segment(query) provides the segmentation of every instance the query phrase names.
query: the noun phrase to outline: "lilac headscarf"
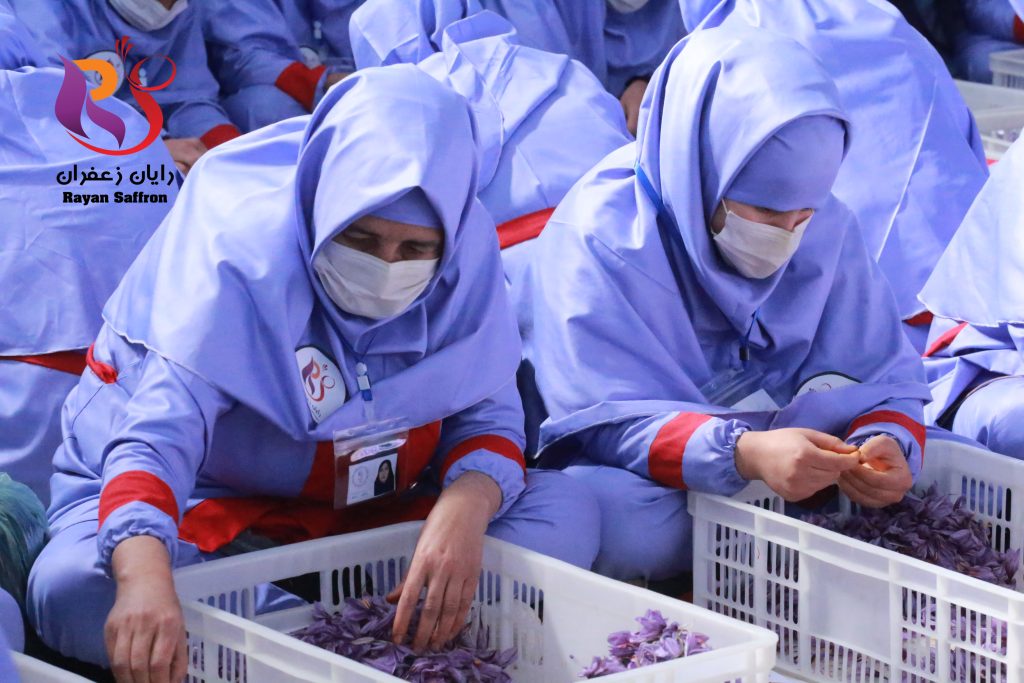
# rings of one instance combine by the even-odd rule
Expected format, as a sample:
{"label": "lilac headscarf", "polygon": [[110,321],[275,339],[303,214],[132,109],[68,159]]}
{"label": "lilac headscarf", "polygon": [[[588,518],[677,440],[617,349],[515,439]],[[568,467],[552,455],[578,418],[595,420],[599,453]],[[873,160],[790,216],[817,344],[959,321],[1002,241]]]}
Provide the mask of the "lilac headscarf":
{"label": "lilac headscarf", "polygon": [[843,123],[829,116],[811,116],[798,119],[786,125],[765,142],[745,165],[725,193],[725,198],[778,211],[793,211],[803,209],[816,209],[830,198],[831,189],[845,154],[846,129]]}
{"label": "lilac headscarf", "polygon": [[448,84],[468,100],[475,116],[480,162],[479,184],[481,201],[498,223],[555,206],[582,174],[606,154],[629,141],[620,105],[583,66],[567,57],[520,45],[513,25],[495,13],[480,9],[475,0],[377,0],[364,4],[353,16],[352,39],[358,67],[411,61],[438,80]]}
{"label": "lilac headscarf", "polygon": [[869,251],[891,283],[903,319],[924,311],[917,296],[988,175],[979,132],[941,57],[888,0],[679,0],[683,20],[689,32],[716,27],[750,26],[784,35],[800,43],[819,59],[839,91],[840,100],[857,132],[832,192],[855,213]]}
{"label": "lilac headscarf", "polygon": [[[308,338],[335,359],[344,375],[361,358],[380,357],[388,375],[373,382],[377,420],[400,418],[412,425],[426,424],[463,410],[493,394],[513,378],[521,352],[513,315],[507,303],[494,225],[475,198],[476,170],[471,116],[464,100],[412,66],[364,70],[331,89],[311,116],[287,120],[233,141],[204,156],[189,176],[176,207],[125,278],[103,313],[113,329],[183,366],[297,438],[331,440],[334,431],[365,423],[363,399],[355,396],[314,426],[296,366],[296,350]],[[322,246],[358,218],[394,201],[416,187],[422,191],[444,226],[444,252],[433,280],[411,307],[396,317],[375,321],[345,313],[336,307],[320,284],[312,265]]]}
{"label": "lilac headscarf", "polygon": [[[533,278],[534,333],[527,348],[550,419],[542,426],[541,447],[597,424],[678,410],[724,415],[728,409],[710,404],[700,388],[721,372],[740,366],[739,341],[746,337],[752,363],[763,368],[762,384],[786,406],[781,412],[746,416],[755,429],[796,425],[837,433],[872,407],[894,398],[926,399],[928,394],[919,360],[903,335],[892,295],[866,251],[853,216],[833,197],[820,206],[793,259],[775,275],[761,280],[746,279],[728,266],[716,249],[706,226],[723,194],[757,150],[779,130],[806,117],[826,116],[845,123],[836,88],[817,60],[795,42],[772,33],[738,28],[703,31],[680,42],[653,78],[642,108],[637,142],[610,155],[572,189],[539,239]],[[810,380],[825,373],[844,375],[858,382],[826,393],[806,392]],[[660,221],[656,206],[665,203]]]}
{"label": "lilac headscarf", "polygon": [[984,327],[994,327],[1005,324],[1024,325],[1024,213],[1021,200],[1021,188],[1024,181],[1024,144],[1016,142],[992,170],[992,175],[974,202],[920,295],[920,299],[934,315]]}

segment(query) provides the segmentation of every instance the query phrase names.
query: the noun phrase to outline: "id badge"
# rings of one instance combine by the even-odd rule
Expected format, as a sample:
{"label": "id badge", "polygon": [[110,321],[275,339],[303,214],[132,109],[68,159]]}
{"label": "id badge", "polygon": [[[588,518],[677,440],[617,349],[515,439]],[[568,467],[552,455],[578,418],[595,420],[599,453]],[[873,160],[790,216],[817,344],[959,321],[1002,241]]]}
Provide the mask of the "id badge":
{"label": "id badge", "polygon": [[409,432],[407,428],[379,424],[343,432],[336,432],[334,436],[335,485],[334,490],[334,508],[338,510],[361,503],[396,495],[398,491],[400,461],[398,451],[407,441]]}
{"label": "id badge", "polygon": [[700,391],[710,403],[741,411],[754,412],[779,411],[780,406],[763,386],[764,374],[756,364],[752,362],[745,367],[730,369],[721,373],[701,387]]}

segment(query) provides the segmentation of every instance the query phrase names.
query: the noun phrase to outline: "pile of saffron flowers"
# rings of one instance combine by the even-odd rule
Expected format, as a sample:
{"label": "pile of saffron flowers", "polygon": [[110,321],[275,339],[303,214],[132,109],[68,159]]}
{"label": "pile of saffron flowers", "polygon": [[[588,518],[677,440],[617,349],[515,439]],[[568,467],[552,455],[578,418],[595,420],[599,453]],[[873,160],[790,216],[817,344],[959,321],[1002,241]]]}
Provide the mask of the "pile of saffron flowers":
{"label": "pile of saffron flowers", "polygon": [[1016,550],[997,551],[990,546],[987,526],[971,512],[964,497],[955,498],[939,493],[933,484],[922,496],[909,492],[901,502],[882,509],[864,509],[854,515],[831,514],[806,516],[804,520],[829,530],[1003,587],[1016,588],[1015,575],[1020,564],[1020,552]]}
{"label": "pile of saffron flowers", "polygon": [[580,673],[581,677],[588,679],[604,676],[710,651],[707,636],[684,628],[674,621],[667,621],[660,611],[649,609],[645,615],[636,619],[641,628],[633,632],[623,631],[613,633],[608,637],[609,655],[604,657],[595,657],[592,663]]}
{"label": "pile of saffron flowers", "polygon": [[[474,638],[472,628],[468,625],[455,641],[438,652],[416,652],[409,646],[392,643],[391,634],[396,608],[379,596],[358,599],[348,598],[340,611],[332,613],[319,604],[314,606],[313,624],[291,634],[301,640],[371,667],[395,677],[416,683],[510,683],[511,679],[506,671],[517,659],[516,649],[502,651],[487,648],[485,627],[478,627]],[[409,630],[415,633],[419,610]]]}

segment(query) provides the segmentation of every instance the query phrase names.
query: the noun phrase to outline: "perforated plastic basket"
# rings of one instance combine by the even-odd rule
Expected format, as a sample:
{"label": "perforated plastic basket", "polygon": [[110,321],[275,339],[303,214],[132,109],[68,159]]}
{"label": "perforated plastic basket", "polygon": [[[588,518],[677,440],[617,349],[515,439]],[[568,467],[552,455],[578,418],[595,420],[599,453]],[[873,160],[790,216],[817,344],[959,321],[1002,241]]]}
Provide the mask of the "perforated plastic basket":
{"label": "perforated plastic basket", "polygon": [[1024,89],[1024,49],[1017,49],[1008,51],[995,52],[990,55],[990,67],[993,73],[993,84],[998,86]]}
{"label": "perforated plastic basket", "polygon": [[[694,518],[694,602],[715,611],[768,628],[780,636],[777,670],[809,680],[854,683],[910,682],[1023,683],[1024,675],[1024,594],[1002,588],[852,539],[779,514],[783,501],[758,482],[733,499],[698,494],[689,496],[689,509]],[[996,549],[1020,548],[1024,539],[1024,463],[991,453],[961,440],[933,438],[930,434],[920,486],[936,483],[940,491],[965,496],[971,509],[991,527],[991,543]]]}
{"label": "perforated plastic basket", "polygon": [[1019,137],[1024,126],[1024,107],[993,110],[985,113],[976,114],[975,117],[982,139],[987,159],[998,160]]}
{"label": "perforated plastic basket", "polygon": [[1019,109],[1024,108],[1024,89],[1011,88],[955,79],[955,83],[968,108],[976,115],[1006,109]]}
{"label": "perforated plastic basket", "polygon": [[[480,585],[475,606],[488,633],[490,647],[518,647],[519,659],[510,674],[516,683],[568,683],[594,656],[607,654],[607,636],[614,631],[635,628],[634,618],[657,608],[668,618],[710,636],[711,652],[608,677],[612,681],[715,683],[734,681],[765,683],[775,661],[776,637],[767,631],[637,587],[612,581],[506,543],[487,538]],[[394,681],[398,679],[285,635],[311,622],[311,604],[255,616],[255,590],[262,585],[312,574],[320,599],[328,607],[340,605],[346,597],[388,593],[407,570],[421,524],[412,523],[232,557],[180,570],[174,576],[183,604],[190,649],[190,682],[271,683],[347,681]]]}

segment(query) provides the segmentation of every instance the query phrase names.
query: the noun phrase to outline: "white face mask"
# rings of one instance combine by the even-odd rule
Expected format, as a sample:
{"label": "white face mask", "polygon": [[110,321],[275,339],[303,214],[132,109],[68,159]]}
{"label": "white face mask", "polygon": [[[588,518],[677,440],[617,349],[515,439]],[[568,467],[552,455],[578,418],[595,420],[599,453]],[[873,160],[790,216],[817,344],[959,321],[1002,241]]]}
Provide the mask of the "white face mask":
{"label": "white face mask", "polygon": [[177,0],[170,9],[165,8],[162,3],[157,0],[108,0],[109,4],[129,23],[140,30],[149,32],[158,30],[166,26],[188,8],[188,0]]}
{"label": "white face mask", "polygon": [[608,4],[617,12],[625,14],[637,11],[643,8],[650,0],[607,0]]}
{"label": "white face mask", "polygon": [[714,242],[727,261],[731,264],[744,276],[754,279],[763,279],[772,275],[788,262],[798,248],[811,216],[799,224],[791,231],[742,218],[725,207],[726,215],[724,228],[714,238]]}
{"label": "white face mask", "polygon": [[329,241],[321,250],[314,265],[321,282],[332,301],[346,312],[373,319],[382,319],[392,317],[406,310],[426,288],[435,274],[439,259],[423,260],[407,260],[390,263],[363,252]]}

